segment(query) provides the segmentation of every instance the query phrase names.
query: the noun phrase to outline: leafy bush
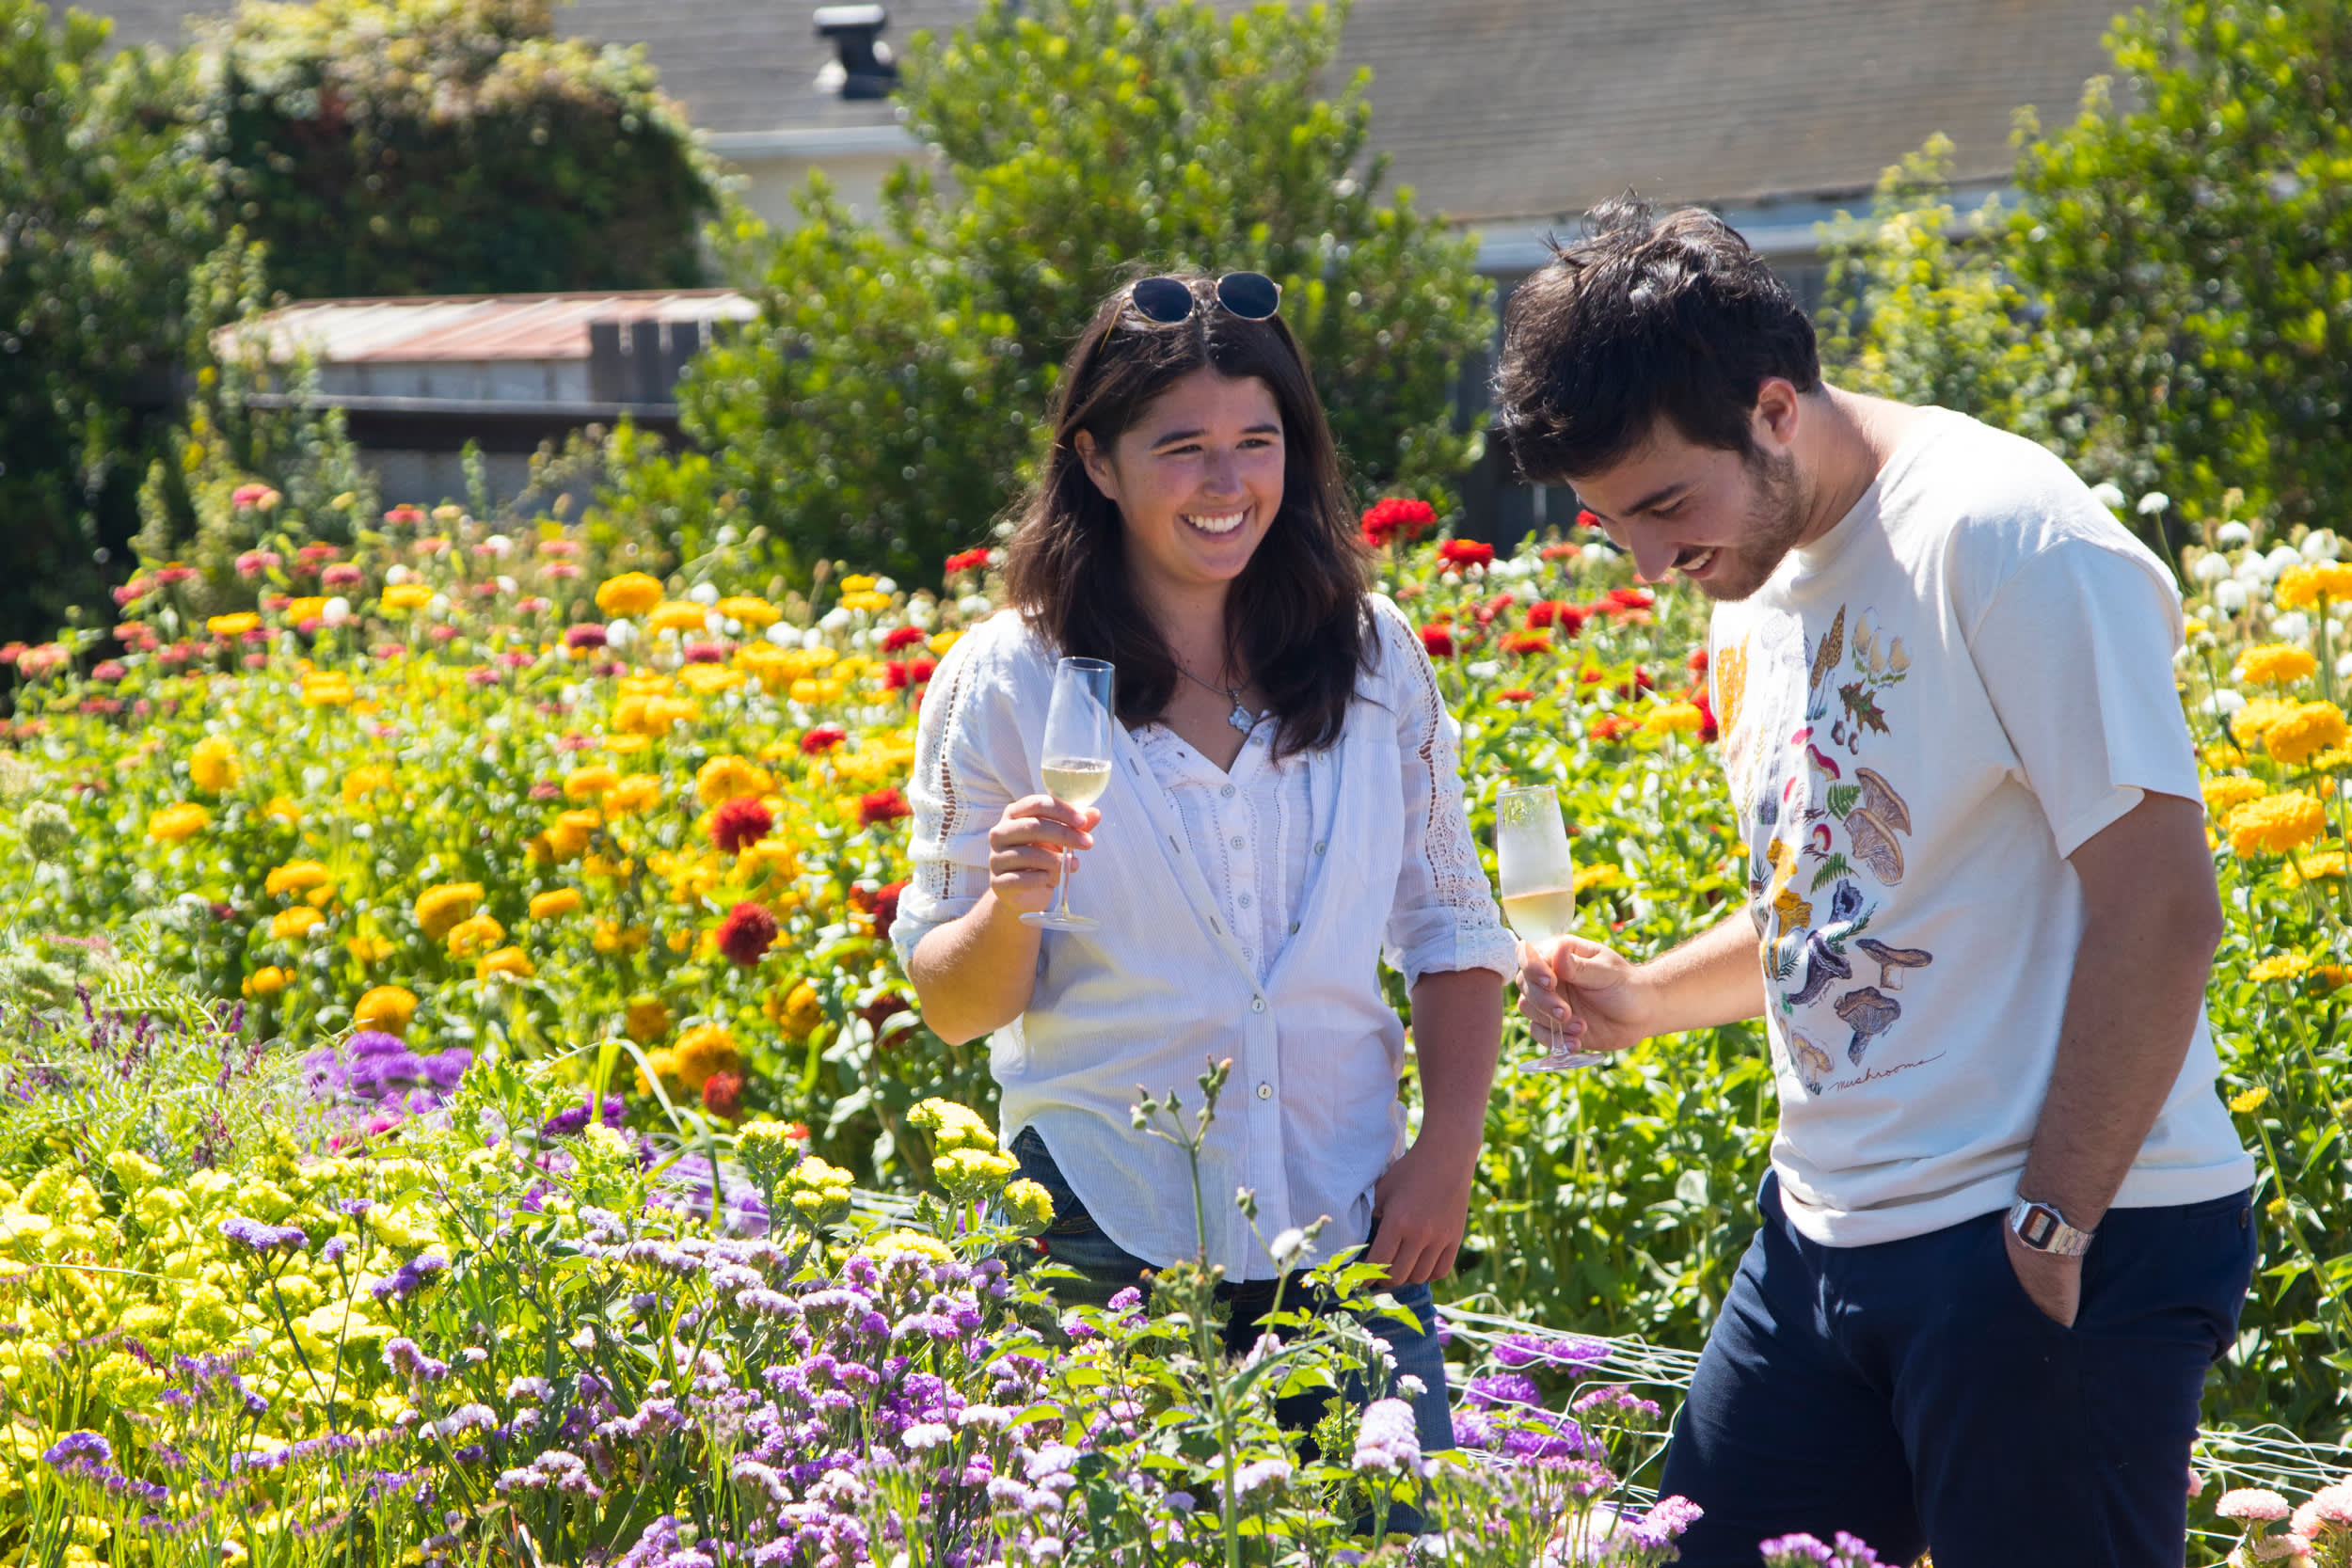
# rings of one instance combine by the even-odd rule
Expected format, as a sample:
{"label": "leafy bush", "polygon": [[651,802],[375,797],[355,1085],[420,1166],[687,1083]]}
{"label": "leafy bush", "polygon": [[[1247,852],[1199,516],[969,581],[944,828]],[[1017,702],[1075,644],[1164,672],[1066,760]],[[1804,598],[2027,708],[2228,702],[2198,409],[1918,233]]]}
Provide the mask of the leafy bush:
{"label": "leafy bush", "polygon": [[641,51],[554,37],[550,0],[246,0],[207,40],[211,67],[204,104],[226,171],[229,213],[269,248],[270,283],[294,297],[691,286],[700,281],[698,226],[719,207],[715,166],[696,149],[681,113],[661,96]]}
{"label": "leafy bush", "polygon": [[[1210,5],[1067,0],[1021,7],[993,0],[949,40],[914,42],[902,95],[912,130],[939,151],[939,173],[904,166],[888,182],[879,224],[857,223],[818,181],[802,196],[803,224],[768,251],[755,232],[737,236],[737,267],[756,276],[762,316],[744,337],[705,354],[680,390],[686,428],[711,454],[715,483],[789,551],[792,570],[835,555],[911,579],[929,578],[947,551],[985,541],[1036,456],[1040,413],[1059,359],[1101,295],[1139,266],[1263,270],[1284,283],[1283,315],[1308,348],[1343,450],[1365,488],[1443,486],[1476,454],[1477,436],[1454,428],[1454,371],[1491,331],[1487,289],[1470,269],[1471,245],[1397,198],[1377,200],[1386,161],[1368,154],[1369,108],[1361,77],[1325,97],[1344,8],[1263,6],[1222,18]],[[621,483],[621,502],[663,482],[660,464]]]}
{"label": "leafy bush", "polygon": [[72,605],[95,621],[105,578],[93,553],[122,548],[135,526],[135,492],[161,433],[139,410],[167,401],[169,371],[183,341],[183,279],[213,246],[212,176],[200,122],[173,107],[191,94],[185,63],[132,51],[106,55],[107,23],[75,11],[56,25],[39,0],[0,0],[0,517],[5,517],[7,572],[0,574],[0,638],[37,635],[61,624]]}

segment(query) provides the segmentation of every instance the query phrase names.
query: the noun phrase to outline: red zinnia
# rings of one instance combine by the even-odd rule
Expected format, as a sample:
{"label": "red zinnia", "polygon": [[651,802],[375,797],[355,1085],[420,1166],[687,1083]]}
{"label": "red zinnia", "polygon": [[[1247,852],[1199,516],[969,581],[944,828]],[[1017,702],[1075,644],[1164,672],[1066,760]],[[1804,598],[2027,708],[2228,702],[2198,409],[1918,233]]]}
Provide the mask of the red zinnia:
{"label": "red zinnia", "polygon": [[924,641],[926,635],[921,627],[906,626],[894,628],[886,634],[882,641],[882,648],[885,653],[895,653]]}
{"label": "red zinnia", "polygon": [[384,513],[383,519],[386,524],[395,526],[414,526],[422,523],[427,515],[421,508],[413,504],[403,503],[390,509]]}
{"label": "red zinnia", "polygon": [[1443,625],[1433,625],[1421,628],[1420,635],[1425,650],[1431,657],[1453,657],[1455,652],[1451,627]]}
{"label": "red zinnia", "polygon": [[1494,546],[1481,541],[1455,538],[1447,540],[1439,546],[1438,555],[1441,561],[1458,569],[1474,565],[1482,568],[1491,563],[1495,555]]}
{"label": "red zinnia", "polygon": [[901,792],[895,786],[887,786],[860,797],[860,825],[869,827],[913,816],[913,809]]}
{"label": "red zinnia", "polygon": [[1526,620],[1527,626],[1532,629],[1556,627],[1565,637],[1573,638],[1580,632],[1587,617],[1587,612],[1581,607],[1565,601],[1540,601],[1530,607]]}
{"label": "red zinnia", "polygon": [[910,661],[888,661],[884,667],[883,689],[894,691],[912,686],[919,687],[930,679],[937,667],[935,660],[926,657],[920,657]]}
{"label": "red zinnia", "polygon": [[739,966],[749,968],[756,966],[779,935],[779,926],[773,914],[757,902],[746,901],[737,904],[722,923],[718,934],[718,945],[726,958]]}
{"label": "red zinnia", "polygon": [[874,896],[872,913],[875,937],[886,941],[896,918],[901,895],[909,884],[902,879],[882,887]]}
{"label": "red zinnia", "polygon": [[1507,591],[1499,594],[1479,607],[1476,615],[1481,625],[1490,625],[1502,610],[1512,607],[1516,601],[1514,595]]}
{"label": "red zinnia", "polygon": [[842,743],[847,738],[843,727],[828,724],[816,726],[805,732],[800,742],[800,749],[805,754],[819,754]]}
{"label": "red zinnia", "polygon": [[981,546],[950,555],[944,562],[945,575],[952,576],[964,572],[984,569],[989,562],[989,551],[987,547]]}
{"label": "red zinnia", "polygon": [[1590,529],[1597,529],[1601,527],[1601,521],[1597,515],[1587,508],[1578,511],[1576,521],[1579,526]]}
{"label": "red zinnia", "polygon": [[1604,596],[1606,605],[1614,610],[1629,610],[1649,609],[1655,604],[1655,594],[1648,590],[1637,587],[1620,587],[1609,591]]}
{"label": "red zinnia", "polygon": [[1704,675],[1708,668],[1708,655],[1704,647],[1693,649],[1685,661],[1687,666],[1694,675]]}
{"label": "red zinnia", "polygon": [[1547,652],[1551,648],[1551,633],[1542,630],[1518,630],[1506,633],[1501,641],[1501,647],[1506,653],[1524,656]]}
{"label": "red zinnia", "polygon": [[729,1070],[713,1073],[705,1083],[700,1095],[704,1108],[722,1119],[733,1120],[740,1112],[744,1080],[741,1072]]}
{"label": "red zinnia", "polygon": [[744,796],[725,801],[715,811],[709,831],[712,842],[722,852],[735,854],[764,838],[772,830],[773,820],[771,811],[755,797]]}
{"label": "red zinnia", "polygon": [[1400,538],[1410,542],[1437,523],[1437,513],[1427,501],[1406,498],[1387,498],[1365,511],[1360,517],[1361,537],[1367,546],[1382,548]]}
{"label": "red zinnia", "polygon": [[1540,558],[1547,561],[1555,561],[1579,554],[1581,547],[1572,543],[1559,542],[1543,546],[1539,551]]}
{"label": "red zinnia", "polygon": [[1598,716],[1589,724],[1587,733],[1594,739],[1603,741],[1614,741],[1621,735],[1637,728],[1633,721],[1621,716],[1612,713]]}
{"label": "red zinnia", "polygon": [[1535,700],[1536,695],[1531,689],[1516,688],[1502,691],[1498,695],[1498,700],[1508,703],[1520,704],[1531,703]]}

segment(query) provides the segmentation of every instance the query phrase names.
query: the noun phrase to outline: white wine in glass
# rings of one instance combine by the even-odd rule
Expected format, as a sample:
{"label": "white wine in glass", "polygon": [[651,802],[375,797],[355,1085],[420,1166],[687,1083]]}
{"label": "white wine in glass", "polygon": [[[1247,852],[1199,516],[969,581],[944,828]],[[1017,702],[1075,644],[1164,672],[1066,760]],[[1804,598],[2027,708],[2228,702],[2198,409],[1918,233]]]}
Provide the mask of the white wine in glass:
{"label": "white wine in glass", "polygon": [[[1064,657],[1057,667],[1042,749],[1041,781],[1046,792],[1060,803],[1086,808],[1103,796],[1110,783],[1114,712],[1114,668],[1106,661]],[[1068,905],[1071,856],[1061,856],[1063,871],[1052,909],[1021,914],[1023,923],[1048,929],[1070,931],[1094,928],[1098,921],[1071,913]]]}
{"label": "white wine in glass", "polygon": [[[1496,837],[1502,913],[1521,941],[1549,942],[1572,933],[1575,914],[1574,867],[1564,817],[1552,785],[1507,787],[1497,795]],[[1564,1070],[1606,1061],[1606,1053],[1577,1052],[1565,1037],[1549,1039],[1548,1054],[1529,1067],[1535,1071]]]}

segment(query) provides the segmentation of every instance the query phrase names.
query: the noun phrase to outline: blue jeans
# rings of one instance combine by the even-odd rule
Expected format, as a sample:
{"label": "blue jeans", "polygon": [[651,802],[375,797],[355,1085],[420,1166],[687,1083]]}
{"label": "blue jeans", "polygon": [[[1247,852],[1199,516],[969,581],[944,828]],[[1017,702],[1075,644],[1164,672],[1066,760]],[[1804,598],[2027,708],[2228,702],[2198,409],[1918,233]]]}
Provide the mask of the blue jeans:
{"label": "blue jeans", "polygon": [[[1159,1267],[1120,1248],[1083,1208],[1035,1129],[1025,1129],[1009,1148],[1026,1178],[1044,1187],[1053,1199],[1056,1217],[1041,1240],[1047,1258],[1082,1275],[1083,1279],[1053,1281],[1056,1297],[1066,1304],[1105,1305],[1116,1292],[1131,1287],[1151,1291],[1144,1275]],[[1389,1346],[1398,1376],[1417,1376],[1424,1390],[1412,1399],[1419,1439],[1424,1453],[1454,1447],[1442,1348],[1436,1335],[1437,1316],[1429,1285],[1416,1284],[1388,1292],[1411,1319],[1380,1316],[1368,1319],[1366,1326]],[[1287,1282],[1269,1280],[1228,1282],[1217,1287],[1217,1298],[1232,1309],[1222,1334],[1228,1354],[1245,1354],[1259,1338],[1261,1320],[1273,1308],[1279,1282],[1286,1307],[1305,1305],[1321,1311],[1304,1274],[1293,1274]],[[1316,1394],[1277,1402],[1277,1415],[1286,1427],[1310,1427],[1320,1415],[1326,1396]],[[1350,1390],[1350,1398],[1362,1404],[1361,1390]]]}
{"label": "blue jeans", "polygon": [[1761,1192],[1762,1223],[1711,1333],[1668,1450],[1661,1490],[1686,1496],[1707,1512],[1679,1544],[1683,1565],[1754,1568],[1759,1541],[1792,1532],[1853,1532],[1892,1563],[1931,1549],[1937,1568],[2036,1568],[2042,1564],[2179,1565],[2184,1561],[2189,1455],[2207,1369],[2230,1347],[2257,1250],[2248,1193],[2180,1207],[2110,1210],[2084,1260],[2080,1309],[2071,1328],[2043,1314],[2019,1284],[2004,1247],[2005,1214],[1992,1213],[1917,1237],[1870,1246],[1823,1247],[1798,1234],[1783,1213],[1775,1177]]}

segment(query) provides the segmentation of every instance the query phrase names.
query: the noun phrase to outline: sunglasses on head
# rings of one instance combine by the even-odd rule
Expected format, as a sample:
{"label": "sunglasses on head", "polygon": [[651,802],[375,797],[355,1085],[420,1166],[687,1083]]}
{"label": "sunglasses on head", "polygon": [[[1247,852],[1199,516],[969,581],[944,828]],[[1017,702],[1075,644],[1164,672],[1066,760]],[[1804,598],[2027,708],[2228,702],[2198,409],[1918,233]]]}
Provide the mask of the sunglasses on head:
{"label": "sunglasses on head", "polygon": [[[1216,279],[1213,294],[1217,304],[1236,318],[1252,321],[1269,320],[1279,312],[1281,286],[1264,274],[1253,272],[1232,272]],[[1190,282],[1175,277],[1160,276],[1139,279],[1129,289],[1129,303],[1142,315],[1161,325],[1175,325],[1191,317],[1198,302]]]}

